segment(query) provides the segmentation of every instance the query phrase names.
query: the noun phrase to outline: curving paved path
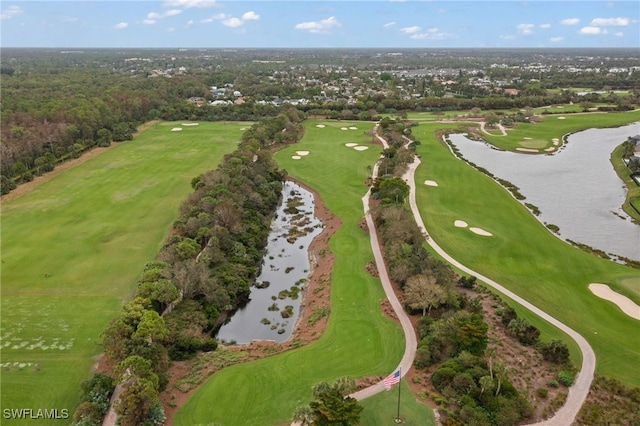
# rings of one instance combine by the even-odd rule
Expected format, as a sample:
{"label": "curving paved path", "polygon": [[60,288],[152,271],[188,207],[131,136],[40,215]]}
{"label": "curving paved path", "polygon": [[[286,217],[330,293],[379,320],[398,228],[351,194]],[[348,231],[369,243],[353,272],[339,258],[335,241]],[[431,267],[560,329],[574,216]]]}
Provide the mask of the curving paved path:
{"label": "curving paved path", "polygon": [[450,256],[430,237],[418,210],[416,200],[415,181],[414,176],[415,172],[421,161],[416,157],[414,163],[410,164],[408,169],[403,177],[410,187],[410,206],[416,221],[428,244],[441,256],[448,262],[467,273],[476,277],[555,326],[571,337],[578,345],[582,353],[582,367],[569,391],[567,399],[563,407],[558,410],[552,417],[535,425],[556,426],[568,426],[573,423],[588,394],[594,376],[595,366],[595,354],[586,340],[575,331],[519,296],[489,278],[482,275],[465,266]]}
{"label": "curving paved path", "polygon": [[[415,171],[420,164],[419,158],[415,157],[414,162],[410,164],[403,178],[410,187],[410,206],[417,224],[428,244],[441,256],[447,261],[461,270],[476,277],[563,331],[576,341],[582,353],[583,360],[581,369],[577,376],[573,385],[569,390],[568,396],[563,407],[558,410],[553,417],[531,426],[570,426],[574,421],[588,394],[595,371],[595,354],[586,340],[579,334],[567,326],[496,282],[470,269],[448,255],[429,235],[417,207],[416,198]],[[400,367],[402,376],[409,371],[413,363],[417,346],[417,337],[408,316],[396,296],[388,276],[374,223],[369,210],[370,189],[362,199],[367,225],[369,229],[370,240],[374,257],[384,291],[401,323],[405,337],[405,352],[396,370]],[[384,383],[381,381],[371,386],[349,395],[357,400],[361,400],[381,392],[385,390]],[[385,139],[377,135],[377,124],[374,133],[385,149],[389,147]],[[378,176],[378,163],[373,168],[372,177]],[[299,426],[299,423],[292,422],[290,426]]]}

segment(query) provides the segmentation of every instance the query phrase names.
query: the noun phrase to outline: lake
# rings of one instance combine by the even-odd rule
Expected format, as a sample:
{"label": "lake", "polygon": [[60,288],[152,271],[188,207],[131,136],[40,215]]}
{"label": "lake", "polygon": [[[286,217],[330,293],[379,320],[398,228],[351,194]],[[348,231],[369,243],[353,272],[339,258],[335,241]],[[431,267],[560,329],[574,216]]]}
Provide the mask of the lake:
{"label": "lake", "polygon": [[527,198],[523,201],[539,208],[541,213],[537,217],[541,222],[558,226],[560,230],[558,235],[563,239],[581,243],[613,255],[640,261],[640,225],[634,224],[621,207],[626,198],[626,186],[616,174],[610,162],[611,152],[629,137],[640,133],[640,122],[617,128],[591,129],[569,135],[565,146],[554,154],[537,155],[500,151],[486,143],[473,141],[462,134],[450,134],[449,139],[460,151],[464,158],[488,170],[497,177],[508,181],[520,188],[520,193]]}

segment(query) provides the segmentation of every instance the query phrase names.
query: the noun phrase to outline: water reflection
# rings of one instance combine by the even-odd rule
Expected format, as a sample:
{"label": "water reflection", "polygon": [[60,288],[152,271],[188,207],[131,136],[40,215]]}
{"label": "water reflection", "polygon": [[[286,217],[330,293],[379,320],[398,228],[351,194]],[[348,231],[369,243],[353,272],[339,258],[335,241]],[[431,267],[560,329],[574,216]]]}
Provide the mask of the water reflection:
{"label": "water reflection", "polygon": [[310,265],[308,249],[312,239],[322,231],[322,223],[314,214],[313,194],[295,183],[288,181],[283,185],[282,201],[272,222],[268,243],[260,275],[256,278],[256,286],[252,289],[249,302],[235,312],[231,318],[218,331],[216,338],[220,341],[243,344],[256,340],[273,340],[281,343],[289,338],[299,315],[303,287],[310,274]]}
{"label": "water reflection", "polygon": [[640,226],[633,223],[621,207],[626,197],[626,187],[615,172],[610,162],[611,151],[629,137],[640,133],[640,122],[622,127],[607,129],[591,129],[573,134],[568,137],[568,144],[560,151],[552,155],[531,155],[495,150],[485,143],[474,142],[460,134],[450,135],[450,139],[466,159],[519,187],[527,202],[538,207],[542,213],[537,218],[544,223],[557,225],[560,229],[560,238],[571,240],[616,255],[640,261]]}

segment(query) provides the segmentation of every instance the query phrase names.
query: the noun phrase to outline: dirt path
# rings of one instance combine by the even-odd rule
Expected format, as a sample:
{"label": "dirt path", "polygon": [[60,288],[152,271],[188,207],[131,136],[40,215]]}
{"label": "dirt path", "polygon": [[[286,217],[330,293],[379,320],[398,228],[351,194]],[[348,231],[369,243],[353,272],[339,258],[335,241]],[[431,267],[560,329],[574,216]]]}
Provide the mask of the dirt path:
{"label": "dirt path", "polygon": [[567,426],[573,423],[588,394],[593,379],[595,368],[595,354],[586,340],[575,331],[527,301],[494,281],[470,269],[451,257],[430,237],[417,207],[414,174],[421,161],[417,157],[403,177],[410,187],[410,206],[416,221],[428,244],[449,263],[484,282],[566,333],[577,343],[582,353],[582,367],[569,391],[565,404],[550,418],[534,425],[557,426]]}

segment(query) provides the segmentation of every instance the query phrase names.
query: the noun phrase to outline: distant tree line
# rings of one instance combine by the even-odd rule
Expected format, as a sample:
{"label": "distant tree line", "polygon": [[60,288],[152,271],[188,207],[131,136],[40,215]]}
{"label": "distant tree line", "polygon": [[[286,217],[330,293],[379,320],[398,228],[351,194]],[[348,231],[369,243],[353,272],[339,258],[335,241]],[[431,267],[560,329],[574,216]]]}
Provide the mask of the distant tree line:
{"label": "distant tree line", "polygon": [[[295,142],[302,136],[303,130],[296,110],[286,111],[274,118],[261,120],[244,133],[238,149],[224,158],[219,167],[194,178],[192,182],[193,191],[182,204],[170,236],[158,254],[157,259],[147,263],[138,281],[136,297],[124,306],[119,316],[110,323],[104,333],[104,352],[110,364],[116,366],[114,379],[123,389],[115,406],[119,425],[161,425],[164,420],[164,413],[157,394],[167,386],[169,361],[188,359],[197,352],[216,350],[217,344],[212,335],[228,313],[247,301],[252,283],[259,272],[272,218],[280,199],[284,174],[272,158],[271,146]],[[99,425],[104,411],[103,397],[83,402],[74,415],[75,425]],[[108,388],[108,381],[93,377],[83,388]]]}

